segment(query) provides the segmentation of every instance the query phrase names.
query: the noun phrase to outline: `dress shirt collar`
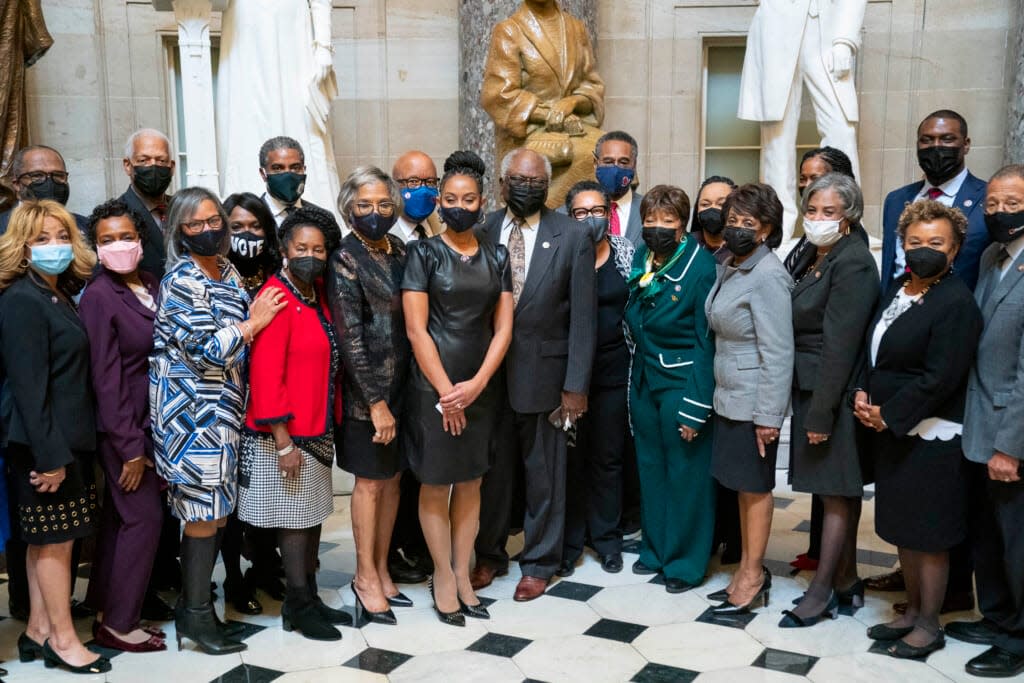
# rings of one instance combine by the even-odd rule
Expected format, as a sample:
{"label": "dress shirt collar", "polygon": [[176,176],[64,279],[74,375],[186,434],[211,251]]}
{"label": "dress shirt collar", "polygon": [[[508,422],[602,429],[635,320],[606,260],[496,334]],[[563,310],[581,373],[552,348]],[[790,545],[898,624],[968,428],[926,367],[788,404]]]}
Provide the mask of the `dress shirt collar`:
{"label": "dress shirt collar", "polygon": [[287,204],[280,201],[267,192],[265,192],[264,197],[275,218],[283,217],[288,208],[294,206],[297,210],[303,207],[301,196],[294,204]]}
{"label": "dress shirt collar", "polygon": [[[525,224],[521,227],[524,229],[535,229],[539,227],[541,216],[541,211],[526,217]],[[515,220],[515,216],[508,210],[506,210],[506,215],[502,225],[502,231],[509,229]]]}
{"label": "dress shirt collar", "polygon": [[418,239],[415,229],[416,225],[423,225],[422,221],[418,223],[413,222],[403,214],[400,214],[395,224],[390,232],[400,238],[405,243]]}
{"label": "dress shirt collar", "polygon": [[626,213],[627,214],[633,200],[633,189],[630,187],[623,196],[617,199],[611,199],[610,201],[615,203],[621,212]]}
{"label": "dress shirt collar", "polygon": [[928,192],[932,187],[936,187],[942,191],[944,195],[952,198],[956,197],[960,189],[968,174],[966,165],[958,174],[946,182],[936,186],[931,183],[925,178],[923,187],[918,196],[927,196]]}
{"label": "dress shirt collar", "polygon": [[1024,235],[1021,235],[1005,245],[1009,257],[1003,265],[1003,271],[1007,270],[1017,259],[1024,250]]}

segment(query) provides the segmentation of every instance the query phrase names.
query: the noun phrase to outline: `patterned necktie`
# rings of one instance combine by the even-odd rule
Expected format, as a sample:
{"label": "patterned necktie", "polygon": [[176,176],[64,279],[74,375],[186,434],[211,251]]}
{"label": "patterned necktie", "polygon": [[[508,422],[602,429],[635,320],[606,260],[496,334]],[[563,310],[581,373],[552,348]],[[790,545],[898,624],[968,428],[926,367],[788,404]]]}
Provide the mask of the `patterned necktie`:
{"label": "patterned necktie", "polygon": [[940,188],[936,187],[930,187],[927,192],[927,197],[931,200],[937,200],[945,194]]}
{"label": "patterned necktie", "polygon": [[514,303],[517,304],[521,295],[526,276],[525,242],[522,230],[522,219],[514,217],[507,244],[510,261]]}
{"label": "patterned necktie", "polygon": [[616,202],[612,201],[610,206],[609,223],[609,235],[621,235],[620,222],[618,211],[618,206]]}

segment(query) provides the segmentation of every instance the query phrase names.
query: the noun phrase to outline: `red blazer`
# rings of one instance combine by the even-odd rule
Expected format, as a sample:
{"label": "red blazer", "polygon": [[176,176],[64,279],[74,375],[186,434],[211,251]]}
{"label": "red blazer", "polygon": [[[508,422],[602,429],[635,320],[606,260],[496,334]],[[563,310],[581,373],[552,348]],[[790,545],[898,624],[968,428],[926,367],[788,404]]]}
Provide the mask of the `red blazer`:
{"label": "red blazer", "polygon": [[[263,288],[276,287],[284,292],[287,304],[255,338],[251,347],[250,368],[250,394],[245,422],[251,430],[270,433],[270,424],[286,422],[291,437],[307,438],[318,437],[329,431],[334,423],[340,423],[341,411],[340,385],[336,382],[332,388],[330,367],[331,354],[330,343],[316,308],[302,301],[276,274],[269,279]],[[317,283],[317,296],[320,313],[330,326],[331,316],[322,285]],[[333,405],[330,411],[328,403],[333,394]]]}

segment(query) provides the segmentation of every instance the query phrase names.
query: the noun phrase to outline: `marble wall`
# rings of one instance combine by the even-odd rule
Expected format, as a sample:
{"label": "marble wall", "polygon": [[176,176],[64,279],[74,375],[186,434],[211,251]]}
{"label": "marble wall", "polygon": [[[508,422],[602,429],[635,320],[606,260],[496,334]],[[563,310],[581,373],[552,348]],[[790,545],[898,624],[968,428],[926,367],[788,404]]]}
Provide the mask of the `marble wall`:
{"label": "marble wall", "polygon": [[[973,145],[967,161],[976,175],[987,176],[1001,164],[1007,135],[1007,104],[1018,68],[1012,49],[1020,27],[1019,0],[871,0],[865,23],[864,47],[856,68],[861,98],[861,159],[869,229],[876,230],[884,193],[918,176],[913,149],[915,125],[923,115],[937,108],[954,108],[968,117]],[[124,139],[135,127],[151,126],[177,133],[173,99],[173,48],[177,32],[172,13],[154,11],[150,0],[42,0],[55,45],[29,72],[31,139],[60,148],[67,158],[72,175],[72,209],[86,210],[127,183],[120,164]],[[332,121],[338,165],[343,174],[359,162],[389,165],[404,150],[421,147],[440,163],[459,143],[459,0],[335,0],[333,28],[340,96],[334,105]],[[702,175],[703,57],[706,44],[717,40],[741,39],[757,4],[755,0],[597,0],[597,52],[608,95],[605,129],[629,129],[641,145],[639,176],[643,187],[666,181],[694,189]]]}

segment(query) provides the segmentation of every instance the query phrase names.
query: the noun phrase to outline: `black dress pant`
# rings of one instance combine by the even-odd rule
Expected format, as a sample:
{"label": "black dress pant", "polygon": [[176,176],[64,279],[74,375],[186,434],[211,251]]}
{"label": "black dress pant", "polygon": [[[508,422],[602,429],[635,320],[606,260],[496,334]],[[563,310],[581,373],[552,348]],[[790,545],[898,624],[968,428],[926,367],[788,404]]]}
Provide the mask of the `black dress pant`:
{"label": "black dress pant", "polygon": [[523,497],[523,463],[517,447],[515,412],[504,401],[491,440],[491,467],[483,477],[481,489],[480,527],[475,543],[476,563],[486,565],[496,570],[506,570],[509,558],[506,548],[511,526],[521,526],[522,514],[516,515],[515,510],[521,506]]}
{"label": "black dress pant", "polygon": [[997,625],[1001,631],[993,644],[1020,656],[1024,656],[1024,481],[1012,482],[999,482],[988,479],[987,468],[978,464],[974,469],[975,484],[982,487],[987,494],[972,502],[979,513],[975,519],[974,558],[979,607],[983,616]]}
{"label": "black dress pant", "polygon": [[575,446],[567,449],[566,506],[565,535],[562,556],[563,562],[575,562],[581,555],[589,531],[590,545],[599,555],[607,555],[621,552],[622,541],[619,529],[622,498],[622,470],[623,452],[628,433],[627,406],[627,388],[621,387],[592,389],[588,399],[588,411],[578,422]]}

